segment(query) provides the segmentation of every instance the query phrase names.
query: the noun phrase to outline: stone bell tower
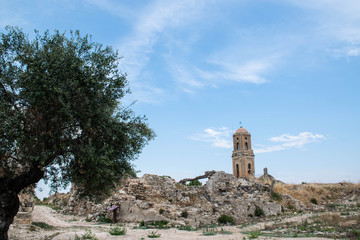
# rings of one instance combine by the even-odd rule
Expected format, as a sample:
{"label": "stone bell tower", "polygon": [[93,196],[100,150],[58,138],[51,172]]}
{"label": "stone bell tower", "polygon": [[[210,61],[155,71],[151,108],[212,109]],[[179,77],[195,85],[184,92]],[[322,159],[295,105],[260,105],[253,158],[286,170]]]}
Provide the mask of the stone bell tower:
{"label": "stone bell tower", "polygon": [[254,177],[255,171],[254,158],[254,154],[251,145],[251,136],[245,128],[241,127],[233,134],[233,152],[232,157],[233,171],[233,175],[238,178],[241,177]]}

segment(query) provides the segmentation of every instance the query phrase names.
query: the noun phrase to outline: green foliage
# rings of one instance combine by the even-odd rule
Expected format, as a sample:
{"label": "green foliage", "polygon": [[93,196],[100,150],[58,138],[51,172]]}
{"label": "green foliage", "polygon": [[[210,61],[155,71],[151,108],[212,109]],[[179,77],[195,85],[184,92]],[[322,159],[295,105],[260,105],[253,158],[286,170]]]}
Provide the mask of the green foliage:
{"label": "green foliage", "polygon": [[32,222],[31,224],[35,226],[39,227],[45,230],[50,230],[54,229],[54,226],[48,224],[44,222]]}
{"label": "green foliage", "polygon": [[149,238],[158,238],[162,235],[157,233],[159,232],[157,231],[152,231],[146,236]]}
{"label": "green foliage", "polygon": [[233,217],[223,214],[224,215],[221,215],[218,219],[218,223],[221,224],[227,224],[234,225],[235,223],[234,219],[233,218]]}
{"label": "green foliage", "polygon": [[117,226],[115,227],[114,227],[109,230],[109,234],[114,235],[125,235],[127,231],[125,227],[121,227]]}
{"label": "green foliage", "polygon": [[187,186],[202,186],[202,184],[199,180],[195,179],[197,180],[193,180],[188,183]]}
{"label": "green foliage", "polygon": [[213,236],[217,234],[218,232],[216,228],[217,227],[210,227],[208,226],[203,230],[202,235],[207,236]]}
{"label": "green foliage", "polygon": [[273,191],[271,194],[271,199],[278,202],[282,200],[281,194],[278,193]]}
{"label": "green foliage", "polygon": [[153,228],[160,229],[167,229],[171,227],[167,225],[169,222],[165,220],[158,220],[160,221],[156,221],[149,223],[145,224],[144,220],[139,223],[139,227],[137,227],[135,228],[142,229],[155,229]]}
{"label": "green foliage", "polygon": [[252,231],[250,232],[248,237],[250,238],[248,239],[255,239],[259,237],[260,233],[260,231]]}
{"label": "green foliage", "polygon": [[92,233],[91,230],[87,230],[85,234],[83,234],[80,238],[76,233],[75,236],[75,240],[84,240],[88,239],[93,240],[98,240],[98,238],[96,238],[95,234]]}
{"label": "green foliage", "polygon": [[[82,190],[80,194],[102,199],[109,193],[124,175],[135,175],[131,161],[136,158],[143,148],[154,136],[153,131],[147,126],[145,117],[138,116],[127,106],[120,106],[120,101],[129,91],[126,76],[118,68],[120,55],[110,47],[104,47],[98,43],[92,42],[90,37],[80,35],[79,31],[71,32],[67,34],[56,31],[51,35],[48,31],[41,35],[37,30],[32,41],[17,27],[6,27],[7,33],[0,33],[0,159],[0,167],[5,174],[1,177],[11,190],[17,192],[42,178],[50,182],[52,190],[73,182]],[[23,174],[13,174],[22,165]]]}
{"label": "green foliage", "polygon": [[180,226],[177,228],[178,230],[193,231],[197,231],[198,229],[198,228],[186,225],[187,226]]}
{"label": "green foliage", "polygon": [[103,215],[100,215],[98,218],[97,222],[106,223],[112,223],[112,219],[108,218]]}
{"label": "green foliage", "polygon": [[312,199],[311,197],[310,202],[316,205],[318,204],[317,199],[313,198]]}
{"label": "green foliage", "polygon": [[227,231],[222,228],[221,229],[218,233],[221,234],[225,235],[229,235],[234,234],[230,231]]}
{"label": "green foliage", "polygon": [[256,217],[260,217],[265,216],[265,214],[263,210],[264,209],[262,209],[257,206],[256,207],[254,213],[254,214]]}
{"label": "green foliage", "polygon": [[181,217],[183,218],[187,218],[188,217],[188,213],[185,209],[183,212],[182,210]]}

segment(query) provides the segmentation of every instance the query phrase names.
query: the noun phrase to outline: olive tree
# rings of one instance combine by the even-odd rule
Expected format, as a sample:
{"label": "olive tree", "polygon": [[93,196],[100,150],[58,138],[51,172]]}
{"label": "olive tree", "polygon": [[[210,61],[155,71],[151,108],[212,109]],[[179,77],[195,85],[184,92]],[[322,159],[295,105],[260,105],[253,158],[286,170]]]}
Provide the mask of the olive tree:
{"label": "olive tree", "polygon": [[0,239],[7,239],[7,231],[19,208],[18,192],[43,178],[50,183],[53,189],[73,183],[81,187],[83,196],[104,197],[125,174],[135,175],[131,161],[138,156],[142,149],[155,135],[146,123],[145,117],[136,115],[129,107],[124,107],[120,100],[129,92],[126,75],[119,71],[118,66],[120,58],[117,52],[110,47],[93,42],[89,36],[83,36],[77,31],[67,34],[56,31],[51,35],[48,31],[41,35],[37,30],[32,39],[16,27],[6,27],[5,32],[0,34],[0,183]]}

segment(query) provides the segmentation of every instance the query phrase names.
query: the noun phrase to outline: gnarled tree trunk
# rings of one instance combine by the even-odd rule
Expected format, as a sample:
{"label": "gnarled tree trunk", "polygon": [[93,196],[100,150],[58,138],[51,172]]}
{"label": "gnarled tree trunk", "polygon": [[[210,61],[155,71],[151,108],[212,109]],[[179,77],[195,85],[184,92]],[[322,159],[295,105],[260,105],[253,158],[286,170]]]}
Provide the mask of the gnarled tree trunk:
{"label": "gnarled tree trunk", "polygon": [[18,211],[19,207],[19,199],[17,193],[12,191],[8,189],[3,189],[0,193],[0,240],[7,240],[8,238],[8,231],[9,227],[13,222],[14,218],[16,215]]}
{"label": "gnarled tree trunk", "polygon": [[29,171],[14,177],[15,178],[7,177],[0,178],[0,240],[8,240],[8,231],[9,227],[13,222],[14,218],[19,210],[19,200],[18,195],[21,190],[37,182],[44,176],[44,172],[41,167],[36,166],[29,169]]}

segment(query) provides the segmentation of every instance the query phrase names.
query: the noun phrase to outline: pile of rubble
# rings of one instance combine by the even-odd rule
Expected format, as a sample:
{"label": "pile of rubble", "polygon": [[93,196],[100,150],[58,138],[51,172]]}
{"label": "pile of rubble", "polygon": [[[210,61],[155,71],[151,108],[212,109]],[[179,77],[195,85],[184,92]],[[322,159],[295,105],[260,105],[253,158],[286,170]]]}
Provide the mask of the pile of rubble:
{"label": "pile of rubble", "polygon": [[282,207],[270,199],[270,187],[255,182],[255,181],[243,178],[236,178],[231,174],[220,171],[212,173],[204,186],[188,186],[178,183],[173,178],[147,174],[142,177],[137,179],[128,179],[125,184],[112,195],[101,203],[95,203],[88,201],[78,199],[77,190],[73,188],[66,211],[70,213],[85,216],[89,219],[95,221],[101,216],[112,218],[112,212],[108,210],[114,206],[119,206],[117,214],[119,220],[127,222],[153,221],[164,220],[181,224],[198,226],[212,223],[216,223],[218,218],[223,214],[231,216],[237,221],[255,215],[255,209],[262,209],[265,215],[276,215],[281,213]]}

